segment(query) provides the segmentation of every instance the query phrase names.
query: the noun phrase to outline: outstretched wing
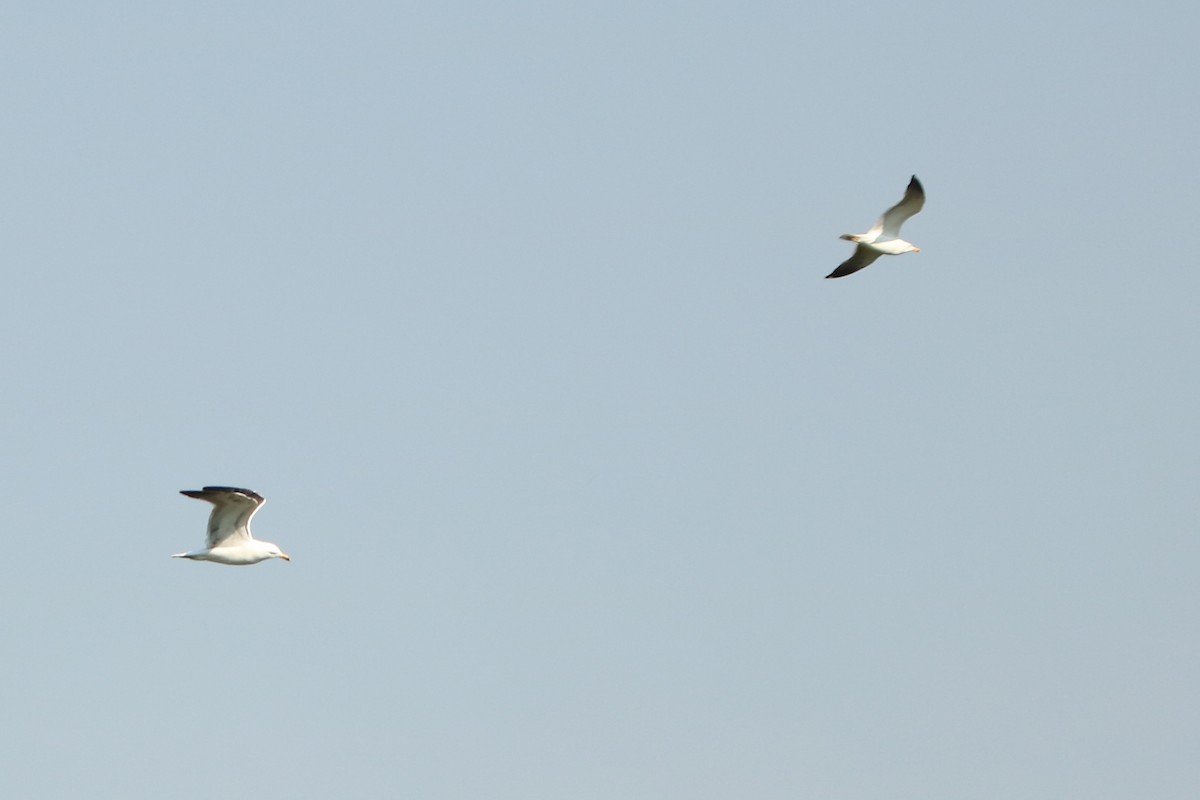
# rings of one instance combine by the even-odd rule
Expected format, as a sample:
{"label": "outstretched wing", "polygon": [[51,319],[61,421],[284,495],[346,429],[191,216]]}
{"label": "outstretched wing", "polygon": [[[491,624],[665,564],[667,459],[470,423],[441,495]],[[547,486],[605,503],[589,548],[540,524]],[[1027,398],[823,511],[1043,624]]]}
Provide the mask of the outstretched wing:
{"label": "outstretched wing", "polygon": [[253,539],[250,533],[250,519],[265,501],[263,497],[252,491],[233,487],[207,486],[200,490],[182,490],[181,494],[212,503],[214,507],[210,515],[208,526],[207,545],[210,549],[232,541],[244,541]]}
{"label": "outstretched wing", "polygon": [[881,252],[860,243],[856,248],[854,254],[825,278],[840,278],[860,270],[868,266],[880,257]]}
{"label": "outstretched wing", "polygon": [[898,238],[900,228],[905,221],[922,210],[925,200],[925,194],[922,186],[917,177],[913,175],[902,200],[887,210],[872,229],[878,235],[871,241],[883,241]]}

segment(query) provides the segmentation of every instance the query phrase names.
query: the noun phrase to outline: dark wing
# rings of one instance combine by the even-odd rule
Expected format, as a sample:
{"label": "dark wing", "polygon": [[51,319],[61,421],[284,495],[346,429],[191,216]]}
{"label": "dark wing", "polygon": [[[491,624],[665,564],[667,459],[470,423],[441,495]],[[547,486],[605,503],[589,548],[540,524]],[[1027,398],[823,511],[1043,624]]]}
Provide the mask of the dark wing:
{"label": "dark wing", "polygon": [[881,252],[860,243],[856,248],[854,254],[825,278],[840,278],[858,271],[870,265],[880,257]]}
{"label": "dark wing", "polygon": [[182,490],[181,494],[212,503],[214,507],[209,519],[207,539],[208,548],[216,547],[231,539],[240,539],[247,540],[252,538],[249,528],[250,520],[265,501],[263,497],[252,491],[233,487],[207,486],[200,490]]}
{"label": "dark wing", "polygon": [[877,224],[881,229],[880,241],[898,238],[900,228],[905,221],[922,210],[925,200],[925,194],[922,186],[917,177],[913,175],[902,200],[885,212]]}

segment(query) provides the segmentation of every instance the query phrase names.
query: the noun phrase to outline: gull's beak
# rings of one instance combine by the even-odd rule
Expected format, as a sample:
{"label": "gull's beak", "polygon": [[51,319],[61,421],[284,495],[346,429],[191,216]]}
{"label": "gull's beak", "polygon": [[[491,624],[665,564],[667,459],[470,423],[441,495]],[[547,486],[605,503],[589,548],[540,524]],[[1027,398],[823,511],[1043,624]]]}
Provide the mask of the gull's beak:
{"label": "gull's beak", "polygon": [[914,251],[912,252],[921,252],[921,248],[918,247],[914,247]]}
{"label": "gull's beak", "polygon": [[281,553],[280,558],[290,562],[291,560],[290,556],[289,555],[285,553]]}

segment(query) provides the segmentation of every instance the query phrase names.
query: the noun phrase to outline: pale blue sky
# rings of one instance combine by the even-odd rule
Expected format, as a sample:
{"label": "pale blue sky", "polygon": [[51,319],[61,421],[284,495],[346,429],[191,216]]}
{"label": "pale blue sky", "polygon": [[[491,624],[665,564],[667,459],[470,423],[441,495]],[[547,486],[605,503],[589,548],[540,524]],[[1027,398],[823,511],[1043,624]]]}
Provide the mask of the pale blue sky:
{"label": "pale blue sky", "polygon": [[[0,674],[0,796],[30,798],[401,798],[493,800],[1193,798],[1198,784],[1197,392],[1198,276],[1187,233],[1199,215],[1196,8],[1181,1],[1080,9],[1077,3],[876,3],[808,10],[798,3],[464,3],[11,3],[0,14],[5,287],[0,299],[6,557],[0,563],[5,658]],[[207,507],[176,492],[213,483],[250,487],[269,498],[254,530],[295,559],[235,569],[168,559],[202,542]],[[822,278],[851,252],[837,235],[867,228],[917,173],[929,200],[904,233],[923,249],[834,282]]]}

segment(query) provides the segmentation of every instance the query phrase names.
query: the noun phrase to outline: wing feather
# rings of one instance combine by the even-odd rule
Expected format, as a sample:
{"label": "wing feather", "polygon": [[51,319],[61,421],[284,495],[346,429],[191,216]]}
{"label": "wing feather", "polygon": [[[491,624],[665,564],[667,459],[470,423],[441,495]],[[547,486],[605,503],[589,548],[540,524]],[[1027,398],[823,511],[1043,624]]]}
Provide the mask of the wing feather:
{"label": "wing feather", "polygon": [[207,486],[200,490],[184,490],[180,492],[184,495],[212,503],[214,507],[210,515],[208,524],[207,545],[210,549],[230,542],[251,540],[250,519],[265,502],[265,498],[252,491],[233,487]]}
{"label": "wing feather", "polygon": [[902,200],[887,210],[871,230],[878,234],[875,240],[883,241],[898,238],[900,228],[904,222],[921,211],[925,202],[925,194],[922,186],[917,177],[913,175]]}
{"label": "wing feather", "polygon": [[870,265],[880,257],[880,252],[864,244],[858,244],[853,255],[832,272],[825,278],[840,278],[860,270]]}

